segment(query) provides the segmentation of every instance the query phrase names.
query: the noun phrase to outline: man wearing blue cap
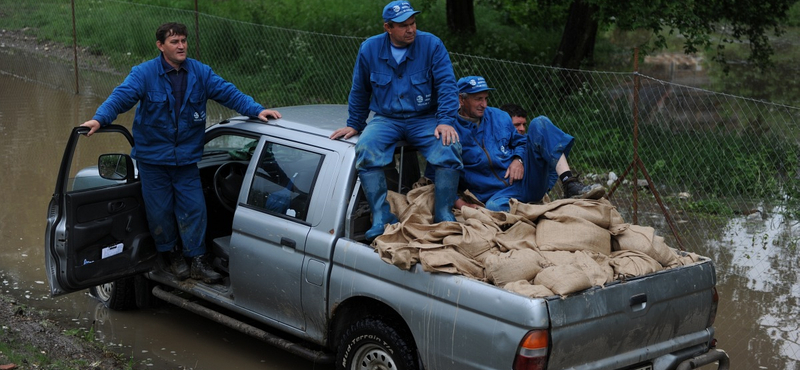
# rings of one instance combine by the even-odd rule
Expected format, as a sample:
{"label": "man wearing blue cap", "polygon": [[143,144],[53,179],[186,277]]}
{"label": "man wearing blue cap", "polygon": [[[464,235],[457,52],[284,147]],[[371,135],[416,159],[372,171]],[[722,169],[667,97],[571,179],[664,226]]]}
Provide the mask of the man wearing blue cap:
{"label": "man wearing blue cap", "polygon": [[[499,109],[487,106],[490,88],[482,76],[468,76],[458,80],[459,100],[460,105],[457,129],[461,139],[465,186],[489,209],[495,211],[508,211],[510,197],[523,202],[539,202],[556,181],[555,173],[562,182],[565,197],[598,199],[605,194],[605,188],[593,186],[585,186],[572,176],[566,157],[573,145],[574,138],[557,127],[545,116],[540,116],[532,120],[526,135],[520,135],[514,126],[509,114]],[[458,199],[457,208],[468,204]]]}
{"label": "man wearing blue cap", "polygon": [[[405,140],[419,149],[434,168],[437,180],[435,188],[434,222],[455,221],[452,208],[457,197],[457,189],[462,166],[460,154],[461,146],[455,129],[458,106],[456,82],[448,52],[440,39],[433,35],[416,29],[415,16],[418,12],[407,1],[392,1],[383,8],[384,33],[367,39],[360,47],[353,74],[353,82],[348,101],[349,111],[347,126],[333,132],[330,139],[347,138],[362,132],[356,147],[356,165],[364,192],[372,211],[372,227],[366,232],[366,239],[371,240],[384,233],[385,224],[392,224],[398,221],[386,201],[387,187],[383,167],[393,162],[395,145],[399,140]],[[367,124],[370,111],[376,112],[374,118]]]}

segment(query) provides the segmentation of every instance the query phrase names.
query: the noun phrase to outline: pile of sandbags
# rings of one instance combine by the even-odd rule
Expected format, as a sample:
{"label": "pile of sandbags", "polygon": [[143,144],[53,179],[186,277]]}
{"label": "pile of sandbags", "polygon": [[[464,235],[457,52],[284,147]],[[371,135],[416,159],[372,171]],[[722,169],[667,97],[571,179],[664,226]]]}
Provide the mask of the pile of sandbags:
{"label": "pile of sandbags", "polygon": [[433,185],[415,188],[405,196],[390,191],[388,198],[393,212],[401,222],[387,227],[383,235],[375,239],[373,245],[383,260],[402,269],[409,269],[418,262],[425,271],[460,274],[491,283],[517,293],[533,297],[562,296],[595,286],[602,286],[612,281],[648,274],[660,270],[697,262],[701,258],[695,254],[679,253],[665,244],[663,237],[656,235],[654,228],[627,224],[612,204],[606,200],[565,199],[543,204],[526,204],[512,200],[510,212],[493,212],[483,208],[476,209],[467,207],[455,212],[459,222],[445,222],[432,225]]}

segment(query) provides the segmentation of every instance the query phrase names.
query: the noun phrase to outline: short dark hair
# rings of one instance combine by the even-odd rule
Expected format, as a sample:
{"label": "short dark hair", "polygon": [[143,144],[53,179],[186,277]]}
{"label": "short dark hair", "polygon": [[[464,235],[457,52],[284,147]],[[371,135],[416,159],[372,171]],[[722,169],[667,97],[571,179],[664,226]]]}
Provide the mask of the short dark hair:
{"label": "short dark hair", "polygon": [[163,44],[166,40],[167,37],[175,35],[188,36],[187,28],[184,24],[173,22],[163,24],[157,29],[156,34],[156,39]]}
{"label": "short dark hair", "polygon": [[503,105],[500,109],[506,112],[512,117],[520,117],[528,119],[527,118],[527,114],[526,110],[522,108],[522,107],[516,104],[510,103]]}

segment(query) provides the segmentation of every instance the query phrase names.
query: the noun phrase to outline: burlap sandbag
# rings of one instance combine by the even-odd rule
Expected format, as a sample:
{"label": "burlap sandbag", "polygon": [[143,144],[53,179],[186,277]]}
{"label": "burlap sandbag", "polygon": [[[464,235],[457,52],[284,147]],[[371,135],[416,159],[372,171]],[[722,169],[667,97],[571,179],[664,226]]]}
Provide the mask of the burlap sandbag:
{"label": "burlap sandbag", "polygon": [[534,298],[547,297],[555,295],[551,290],[544,286],[540,285],[532,285],[529,281],[523,280],[518,281],[509,283],[502,287],[505,289],[522,295]]}
{"label": "burlap sandbag", "polygon": [[659,262],[642,252],[629,250],[613,252],[609,263],[614,270],[616,276],[632,277],[637,276],[641,276],[662,270],[663,268]]}
{"label": "burlap sandbag", "polygon": [[580,200],[575,202],[563,205],[545,213],[542,217],[555,221],[559,221],[566,217],[567,219],[574,218],[578,218],[586,220],[602,228],[607,229],[611,226],[614,219],[612,211],[615,211],[615,207],[606,200]]}
{"label": "burlap sandbag", "polygon": [[572,293],[586,289],[592,286],[590,279],[584,272],[577,267],[572,265],[562,265],[549,267],[544,269],[538,273],[533,281],[534,285],[543,285],[555,293],[563,296]]}
{"label": "burlap sandbag", "polygon": [[419,253],[420,257],[420,262],[424,271],[433,272],[442,272],[452,274],[461,274],[479,280],[484,280],[484,270],[482,266],[474,260],[460,253],[453,246],[438,246],[434,248],[422,248]]}
{"label": "burlap sandbag", "polygon": [[574,266],[584,272],[594,286],[602,286],[613,279],[613,270],[608,264],[607,259],[598,259],[603,262],[598,262],[594,257],[595,255],[599,256],[603,256],[602,254],[586,251],[542,251],[541,254],[547,261],[550,265],[559,266],[569,265]]}
{"label": "burlap sandbag", "polygon": [[443,240],[443,244],[448,245],[453,245],[457,247],[461,253],[469,257],[474,258],[494,247],[494,239],[496,234],[499,230],[493,225],[485,224],[473,219],[471,219],[459,224],[461,227],[461,233],[448,235]]}
{"label": "burlap sandbag", "polygon": [[542,270],[545,259],[539,252],[531,249],[513,250],[495,255],[488,256],[484,261],[484,268],[486,279],[496,285],[501,287],[511,282],[519,280],[531,280]]}
{"label": "burlap sandbag", "polygon": [[[415,216],[424,221],[425,224],[429,224],[433,223],[433,203],[435,198],[433,184],[412,189],[406,196],[408,206],[401,212],[393,212],[401,222],[402,221],[412,216]],[[402,205],[402,202],[391,202],[388,204],[399,208],[398,204]]]}
{"label": "burlap sandbag", "polygon": [[612,238],[612,251],[633,250],[643,252],[657,261],[663,266],[668,266],[674,264],[678,256],[666,245],[663,237],[656,235],[654,228],[645,226],[628,224],[615,225],[611,228]]}
{"label": "burlap sandbag", "polygon": [[695,264],[702,261],[702,257],[697,254],[689,252],[680,252],[673,250],[677,255],[680,253],[679,257],[676,260],[674,264],[667,267],[672,268],[689,265]]}
{"label": "burlap sandbag", "polygon": [[506,230],[496,234],[494,242],[501,252],[505,252],[509,250],[538,249],[536,242],[536,228],[533,224],[524,222],[518,222]]}
{"label": "burlap sandbag", "polygon": [[555,251],[559,250],[566,251],[587,250],[605,254],[607,255],[611,253],[611,236],[608,230],[598,226],[587,220],[570,216],[561,216],[559,221],[544,219],[540,219],[536,228],[536,243],[541,251]]}

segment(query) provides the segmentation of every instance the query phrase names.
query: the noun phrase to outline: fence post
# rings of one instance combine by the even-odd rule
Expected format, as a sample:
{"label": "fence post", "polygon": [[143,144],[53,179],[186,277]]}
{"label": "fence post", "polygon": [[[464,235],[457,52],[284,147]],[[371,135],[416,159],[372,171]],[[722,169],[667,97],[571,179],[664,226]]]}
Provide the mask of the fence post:
{"label": "fence post", "polygon": [[73,43],[74,64],[75,82],[75,94],[78,95],[79,93],[79,72],[78,65],[77,42],[76,24],[75,5],[75,1],[73,0],[71,2],[72,13]]}
{"label": "fence post", "polygon": [[649,187],[664,216],[681,251],[686,251],[677,229],[652,180],[644,164],[640,159],[638,150],[639,120],[639,89],[640,81],[638,67],[639,50],[636,46],[634,49],[634,72],[633,107],[632,106],[633,122],[633,159],[623,174],[616,181],[609,192],[607,198],[610,199],[619,185],[623,182],[627,175],[632,169],[633,195],[633,224],[638,225],[638,181],[636,176],[637,170],[641,170],[644,177],[647,181]]}
{"label": "fence post", "polygon": [[195,26],[195,30],[196,36],[195,35],[196,45],[196,58],[197,60],[201,60],[200,42],[199,25],[199,19],[198,12],[199,14],[198,5],[198,0],[195,0],[194,3]]}

